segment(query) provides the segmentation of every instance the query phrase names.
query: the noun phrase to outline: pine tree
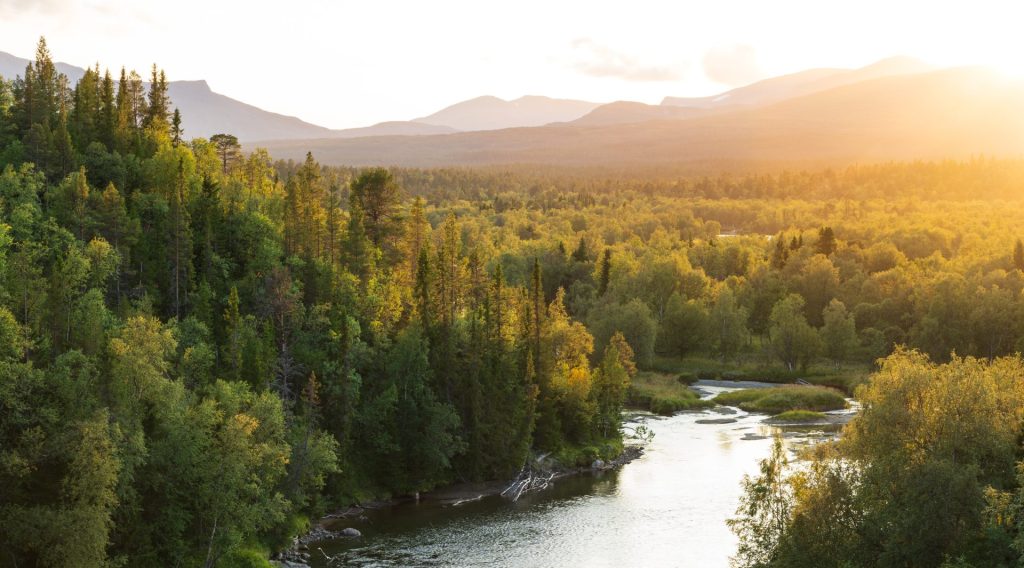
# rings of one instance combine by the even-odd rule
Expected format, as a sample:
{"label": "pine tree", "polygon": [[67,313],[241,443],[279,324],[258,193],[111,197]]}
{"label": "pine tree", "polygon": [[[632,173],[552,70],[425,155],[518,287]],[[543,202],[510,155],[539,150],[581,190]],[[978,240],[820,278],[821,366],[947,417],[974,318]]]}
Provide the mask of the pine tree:
{"label": "pine tree", "polygon": [[240,380],[242,367],[242,321],[240,309],[240,302],[237,287],[232,286],[228,297],[228,302],[223,315],[226,341],[224,348],[224,357],[230,377],[234,380]]}
{"label": "pine tree", "polygon": [[152,66],[149,94],[142,126],[160,134],[167,133],[169,129],[169,98],[167,92],[167,85],[164,71],[159,71],[155,62]]}
{"label": "pine tree", "polygon": [[171,124],[171,136],[172,144],[176,147],[181,144],[183,135],[182,121],[180,112],[178,108],[175,107]]}
{"label": "pine tree", "polygon": [[588,262],[590,253],[585,238],[581,236],[577,247],[574,251],[572,255],[572,259],[577,262]]}
{"label": "pine tree", "polygon": [[427,248],[422,248],[420,251],[414,286],[414,291],[417,313],[422,326],[428,333],[432,328],[432,301],[431,297],[432,291],[432,274],[429,257],[429,253]]}
{"label": "pine tree", "polygon": [[401,190],[389,171],[382,168],[376,168],[364,172],[351,182],[351,199],[359,204],[364,213],[366,233],[376,247],[386,250],[386,241],[396,232],[397,207],[401,194]]}
{"label": "pine tree", "polygon": [[171,261],[173,269],[171,283],[171,289],[173,293],[173,310],[175,317],[181,320],[183,305],[187,301],[192,273],[192,249],[190,223],[185,201],[187,192],[186,180],[183,163],[179,160],[178,169],[175,185],[171,193],[170,200],[172,255]]}
{"label": "pine tree", "polygon": [[827,226],[820,229],[818,235],[818,240],[816,244],[816,252],[828,256],[832,254],[836,249],[836,240],[832,228]]}
{"label": "pine tree", "polygon": [[96,69],[87,69],[75,87],[73,95],[74,104],[71,111],[70,121],[72,138],[76,146],[80,149],[85,149],[92,141],[100,139],[100,130],[102,123],[101,85],[98,64]]}
{"label": "pine tree", "polygon": [[775,239],[775,245],[771,256],[770,263],[771,267],[776,270],[780,270],[785,267],[788,260],[790,249],[786,247],[784,236],[781,232]]}
{"label": "pine tree", "polygon": [[610,248],[605,248],[600,265],[600,270],[598,292],[598,296],[602,297],[607,293],[610,281],[611,258],[612,254]]}
{"label": "pine tree", "polygon": [[210,136],[210,142],[213,143],[222,162],[222,174],[227,175],[232,167],[238,162],[241,157],[241,147],[236,136],[229,134],[220,133]]}
{"label": "pine tree", "polygon": [[99,130],[99,139],[106,147],[107,151],[114,151],[117,137],[117,127],[118,117],[115,93],[114,83],[109,71],[110,70],[106,70],[101,84],[100,93],[100,116],[98,128]]}
{"label": "pine tree", "polygon": [[535,257],[532,270],[531,279],[531,287],[532,315],[533,317],[532,324],[534,363],[540,368],[541,334],[542,314],[544,307],[544,299],[541,270],[539,259]]}
{"label": "pine tree", "polygon": [[345,260],[349,271],[359,277],[361,282],[365,285],[376,268],[376,249],[367,236],[364,227],[364,215],[358,204],[354,202],[351,208],[346,238],[344,244]]}

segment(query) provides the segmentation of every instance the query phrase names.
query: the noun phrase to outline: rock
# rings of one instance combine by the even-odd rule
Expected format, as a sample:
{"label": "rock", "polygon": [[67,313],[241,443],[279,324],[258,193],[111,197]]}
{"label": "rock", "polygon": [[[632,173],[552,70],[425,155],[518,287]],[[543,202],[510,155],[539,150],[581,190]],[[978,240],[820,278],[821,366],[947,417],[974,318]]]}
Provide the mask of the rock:
{"label": "rock", "polygon": [[592,466],[592,469],[602,469],[606,467],[606,463],[602,460],[598,459],[593,462]]}
{"label": "rock", "polygon": [[736,423],[738,420],[731,418],[721,418],[717,419],[702,419],[696,420],[696,424],[727,424]]}
{"label": "rock", "polygon": [[338,533],[339,536],[352,538],[361,537],[362,535],[360,531],[354,528],[346,528]]}
{"label": "rock", "polygon": [[282,568],[310,568],[310,566],[304,563],[285,560],[278,561],[271,561],[272,565]]}

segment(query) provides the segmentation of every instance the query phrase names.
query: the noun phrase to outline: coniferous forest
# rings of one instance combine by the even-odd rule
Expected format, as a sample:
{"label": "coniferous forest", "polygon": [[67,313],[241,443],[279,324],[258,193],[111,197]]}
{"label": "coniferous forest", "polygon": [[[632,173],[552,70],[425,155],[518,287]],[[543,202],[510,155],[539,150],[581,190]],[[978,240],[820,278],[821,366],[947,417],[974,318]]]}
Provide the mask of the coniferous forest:
{"label": "coniferous forest", "polygon": [[552,455],[566,468],[614,458],[623,450],[620,413],[642,382],[657,373],[810,380],[855,393],[865,406],[839,442],[820,445],[806,468],[786,476],[781,449],[749,481],[737,528],[742,566],[1012,566],[1022,557],[1021,432],[1024,386],[1024,244],[1024,161],[987,159],[865,165],[834,169],[702,176],[680,172],[510,168],[362,169],[279,161],[260,149],[244,151],[231,133],[196,139],[184,132],[163,72],[89,70],[74,86],[58,72],[43,40],[22,76],[0,83],[0,566],[259,566],[324,514],[353,503],[423,492],[455,483],[512,479],[536,454]]}

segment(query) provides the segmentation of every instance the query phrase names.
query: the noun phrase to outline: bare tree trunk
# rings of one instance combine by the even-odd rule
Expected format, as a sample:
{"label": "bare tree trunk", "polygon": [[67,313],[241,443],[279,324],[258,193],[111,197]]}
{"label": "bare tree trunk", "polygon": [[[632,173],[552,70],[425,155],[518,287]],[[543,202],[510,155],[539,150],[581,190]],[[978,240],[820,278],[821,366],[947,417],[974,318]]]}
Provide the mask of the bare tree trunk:
{"label": "bare tree trunk", "polygon": [[216,516],[208,545],[208,550],[204,566],[204,568],[213,568],[216,558],[213,553],[214,549],[214,543],[218,522]]}

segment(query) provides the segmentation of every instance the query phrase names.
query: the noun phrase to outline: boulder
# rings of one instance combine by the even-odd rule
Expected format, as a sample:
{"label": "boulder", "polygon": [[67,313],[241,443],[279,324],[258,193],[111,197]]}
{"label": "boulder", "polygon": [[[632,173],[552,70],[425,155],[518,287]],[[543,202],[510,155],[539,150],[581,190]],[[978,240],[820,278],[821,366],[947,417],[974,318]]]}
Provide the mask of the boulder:
{"label": "boulder", "polygon": [[353,538],[363,536],[359,530],[350,527],[344,529],[338,533],[340,536],[345,537]]}

